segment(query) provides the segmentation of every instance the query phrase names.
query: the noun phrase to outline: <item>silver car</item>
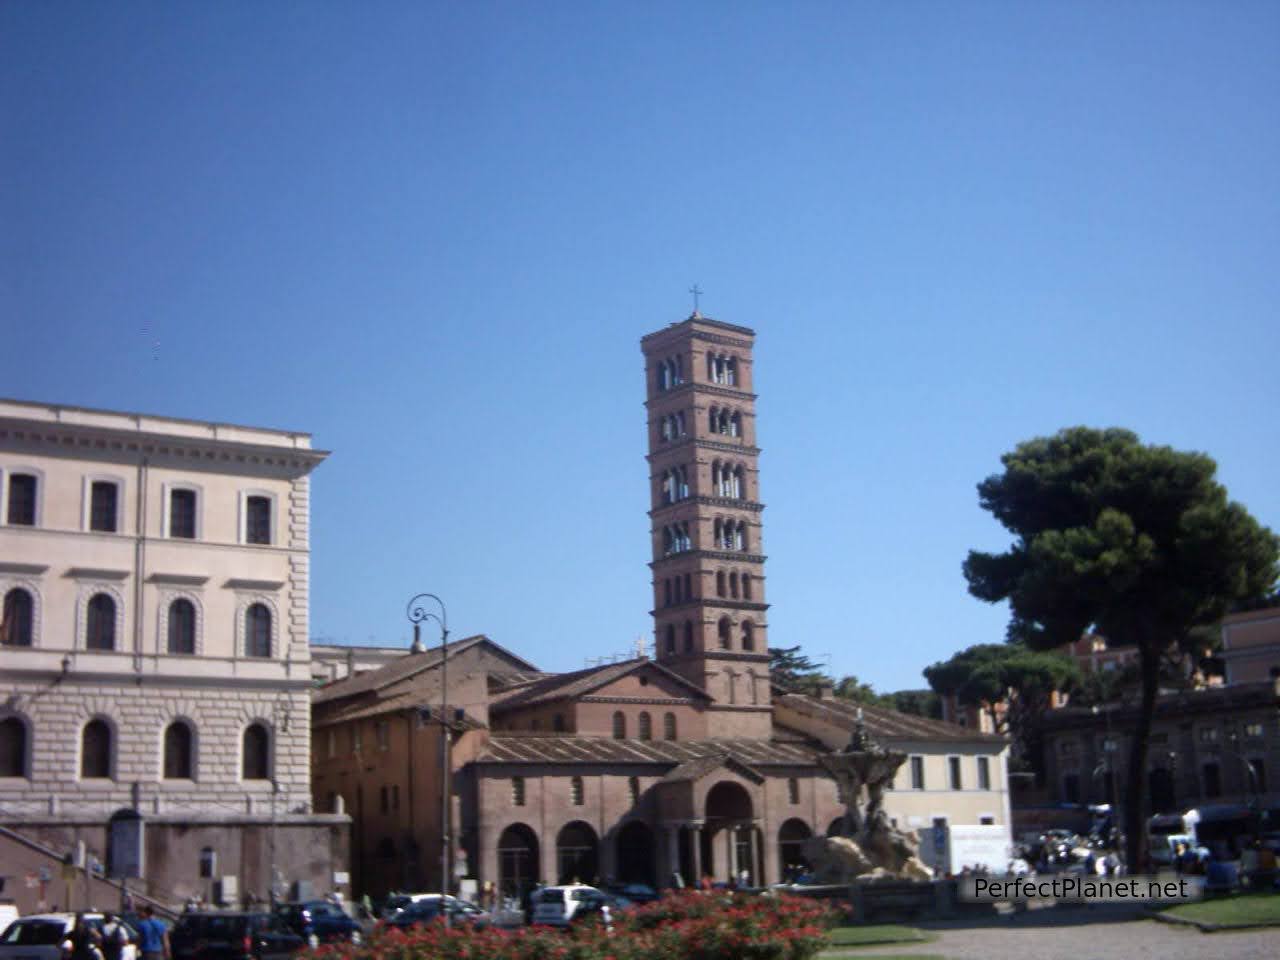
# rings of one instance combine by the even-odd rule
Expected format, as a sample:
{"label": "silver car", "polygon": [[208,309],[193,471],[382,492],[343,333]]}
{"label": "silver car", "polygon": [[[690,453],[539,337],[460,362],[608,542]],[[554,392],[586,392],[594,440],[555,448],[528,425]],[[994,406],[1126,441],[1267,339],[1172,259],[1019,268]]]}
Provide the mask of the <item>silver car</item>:
{"label": "silver car", "polygon": [[[0,960],[63,960],[71,955],[75,933],[82,926],[94,927],[101,933],[105,920],[105,914],[86,912],[82,913],[49,913],[24,916],[12,922],[0,935]],[[124,922],[130,941],[121,946],[120,960],[137,960],[137,931]]]}

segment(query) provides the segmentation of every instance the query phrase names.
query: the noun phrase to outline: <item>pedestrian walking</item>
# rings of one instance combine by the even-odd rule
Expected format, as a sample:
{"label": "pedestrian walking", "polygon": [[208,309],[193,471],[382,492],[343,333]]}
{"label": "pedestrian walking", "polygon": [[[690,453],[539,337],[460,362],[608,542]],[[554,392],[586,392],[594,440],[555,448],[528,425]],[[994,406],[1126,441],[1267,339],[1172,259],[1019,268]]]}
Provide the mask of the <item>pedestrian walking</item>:
{"label": "pedestrian walking", "polygon": [[155,917],[153,907],[146,903],[141,910],[142,919],[138,925],[140,951],[143,960],[170,960],[171,956],[169,936],[166,925]]}

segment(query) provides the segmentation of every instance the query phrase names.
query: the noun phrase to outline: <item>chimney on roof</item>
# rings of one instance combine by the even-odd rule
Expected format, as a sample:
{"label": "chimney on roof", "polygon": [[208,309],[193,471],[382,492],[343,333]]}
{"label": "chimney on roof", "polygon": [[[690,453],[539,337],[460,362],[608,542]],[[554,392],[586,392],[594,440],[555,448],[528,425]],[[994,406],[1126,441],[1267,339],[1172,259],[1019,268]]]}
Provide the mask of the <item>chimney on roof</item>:
{"label": "chimney on roof", "polygon": [[818,688],[818,697],[822,700],[832,700],[835,698],[834,689],[834,684],[829,682],[822,682]]}
{"label": "chimney on roof", "polygon": [[415,654],[424,652],[425,650],[420,637],[420,623],[414,623],[414,637],[410,652]]}

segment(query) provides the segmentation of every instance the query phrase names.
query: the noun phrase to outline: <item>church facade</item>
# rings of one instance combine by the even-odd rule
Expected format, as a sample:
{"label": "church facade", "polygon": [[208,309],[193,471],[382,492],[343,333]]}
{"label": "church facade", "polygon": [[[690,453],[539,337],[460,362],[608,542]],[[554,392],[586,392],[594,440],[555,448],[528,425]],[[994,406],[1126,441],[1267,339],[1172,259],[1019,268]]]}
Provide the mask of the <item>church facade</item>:
{"label": "church facade", "polygon": [[[538,883],[618,880],[661,886],[705,877],[775,883],[804,866],[804,841],[837,829],[844,807],[817,756],[848,743],[857,707],[830,696],[809,696],[777,688],[770,679],[765,564],[752,370],[754,331],[695,314],[642,339],[646,367],[654,635],[653,654],[569,673],[547,674],[484,636],[449,644],[449,712],[441,715],[441,649],[412,652],[374,671],[351,674],[314,692],[312,781],[318,809],[351,813],[353,888],[376,895],[392,889],[439,889],[442,855],[457,883],[493,881],[509,896]],[[909,756],[884,808],[902,827],[1009,822],[1005,772],[1006,740],[960,726],[865,706],[862,716],[873,738]],[[442,833],[442,723],[449,725],[449,842]]]}

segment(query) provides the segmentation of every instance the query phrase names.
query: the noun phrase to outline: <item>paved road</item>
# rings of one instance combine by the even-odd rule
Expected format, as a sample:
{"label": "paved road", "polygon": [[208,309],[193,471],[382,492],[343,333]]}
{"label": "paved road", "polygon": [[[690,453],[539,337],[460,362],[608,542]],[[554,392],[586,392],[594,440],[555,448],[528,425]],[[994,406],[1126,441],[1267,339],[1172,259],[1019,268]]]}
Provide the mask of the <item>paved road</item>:
{"label": "paved road", "polygon": [[879,955],[912,954],[938,954],[950,960],[1201,960],[1276,960],[1280,955],[1280,929],[1203,934],[1196,928],[1148,920],[1128,906],[1097,905],[1083,908],[1042,910],[1011,917],[1006,915],[983,925],[960,928],[933,924],[922,925],[940,934],[940,939],[932,944],[867,949],[860,952]]}

